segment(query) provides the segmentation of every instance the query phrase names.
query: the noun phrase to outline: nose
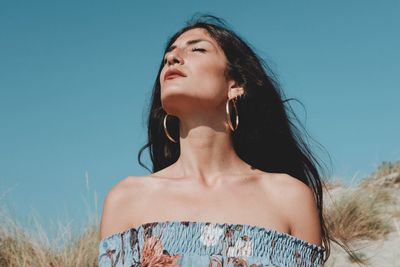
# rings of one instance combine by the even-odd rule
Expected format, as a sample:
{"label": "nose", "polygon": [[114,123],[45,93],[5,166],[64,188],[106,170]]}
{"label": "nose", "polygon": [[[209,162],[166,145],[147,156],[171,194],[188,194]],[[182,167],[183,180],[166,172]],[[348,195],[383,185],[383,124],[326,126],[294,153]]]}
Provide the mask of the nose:
{"label": "nose", "polygon": [[176,52],[170,52],[166,57],[166,63],[169,65],[176,64],[174,63],[182,64],[183,62],[183,58],[179,56]]}

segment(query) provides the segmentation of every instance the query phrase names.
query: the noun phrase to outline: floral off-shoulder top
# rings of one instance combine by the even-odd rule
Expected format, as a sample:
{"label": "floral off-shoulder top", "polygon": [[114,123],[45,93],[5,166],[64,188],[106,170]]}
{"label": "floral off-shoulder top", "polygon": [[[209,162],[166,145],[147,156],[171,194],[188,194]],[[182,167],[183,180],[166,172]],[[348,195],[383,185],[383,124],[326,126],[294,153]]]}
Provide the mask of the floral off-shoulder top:
{"label": "floral off-shoulder top", "polygon": [[162,221],[143,224],[135,228],[130,228],[124,231],[112,234],[102,239],[99,245],[99,267],[119,267],[123,266],[136,267],[159,267],[163,266],[170,267],[190,266],[207,267],[244,267],[279,266],[322,266],[323,256],[325,249],[315,244],[312,244],[286,233],[253,225],[203,222],[195,221]]}

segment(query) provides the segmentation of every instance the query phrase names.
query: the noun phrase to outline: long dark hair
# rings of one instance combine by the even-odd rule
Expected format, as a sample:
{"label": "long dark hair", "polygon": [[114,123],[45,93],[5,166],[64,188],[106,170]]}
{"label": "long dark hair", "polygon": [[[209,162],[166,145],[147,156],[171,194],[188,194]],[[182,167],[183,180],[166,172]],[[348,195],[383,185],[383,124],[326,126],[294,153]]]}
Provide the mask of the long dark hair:
{"label": "long dark hair", "polygon": [[[172,36],[167,43],[163,54],[181,34],[191,29],[198,28],[205,29],[218,44],[224,52],[227,59],[226,77],[234,80],[244,88],[244,95],[238,98],[236,103],[240,123],[232,135],[234,149],[240,158],[255,168],[268,172],[286,173],[298,179],[310,187],[314,194],[319,213],[323,246],[325,250],[324,261],[330,256],[330,238],[323,215],[323,182],[320,172],[324,173],[324,165],[314,156],[302,135],[300,129],[294,124],[295,120],[308,136],[309,136],[302,126],[289,103],[290,99],[286,99],[273,73],[263,59],[259,58],[246,42],[226,26],[226,22],[220,18],[210,15],[200,15],[192,18],[187,25]],[[180,154],[180,144],[171,142],[163,132],[163,119],[166,114],[161,105],[160,85],[159,78],[164,63],[161,62],[153,89],[148,119],[148,141],[140,150],[138,156],[139,164],[151,172],[156,172],[176,162]],[[175,140],[179,140],[179,119],[169,114],[168,130]],[[153,166],[151,171],[141,161],[141,154],[148,147]]]}

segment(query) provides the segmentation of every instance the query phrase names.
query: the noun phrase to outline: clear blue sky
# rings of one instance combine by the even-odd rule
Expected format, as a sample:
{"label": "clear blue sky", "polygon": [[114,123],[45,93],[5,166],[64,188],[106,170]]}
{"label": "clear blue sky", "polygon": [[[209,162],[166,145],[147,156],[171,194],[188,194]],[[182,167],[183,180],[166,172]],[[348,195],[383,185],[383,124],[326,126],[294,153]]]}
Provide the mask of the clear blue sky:
{"label": "clear blue sky", "polygon": [[[129,175],[140,175],[148,173],[137,164],[137,151],[146,142],[145,120],[151,89],[167,38],[177,30],[196,12],[210,12],[225,19],[234,29],[251,44],[277,74],[287,97],[295,97],[304,104],[307,112],[306,126],[311,135],[326,148],[332,158],[334,175],[348,182],[369,174],[382,160],[400,160],[400,87],[400,1],[306,1],[223,1],[3,1],[0,7],[0,201],[9,203],[23,223],[30,224],[28,218],[35,210],[46,226],[50,220],[69,218],[75,226],[85,220],[87,211],[85,199],[93,206],[93,193],[97,192],[100,212],[105,194],[119,180]],[[299,104],[292,102],[304,123],[306,117]],[[87,193],[86,173],[90,185]]]}

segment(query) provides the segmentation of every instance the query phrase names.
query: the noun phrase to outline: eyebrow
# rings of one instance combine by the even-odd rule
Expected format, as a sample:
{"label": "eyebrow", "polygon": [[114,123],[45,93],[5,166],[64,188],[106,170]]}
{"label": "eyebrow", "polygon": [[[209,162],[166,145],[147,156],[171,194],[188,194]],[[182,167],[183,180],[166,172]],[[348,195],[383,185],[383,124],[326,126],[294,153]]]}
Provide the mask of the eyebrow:
{"label": "eyebrow", "polygon": [[[186,42],[186,46],[197,43],[203,41],[208,42],[213,45],[211,42],[205,39],[192,39],[194,40],[189,40]],[[173,45],[169,47],[166,51],[166,53],[170,52],[176,48],[177,46],[175,45]]]}

